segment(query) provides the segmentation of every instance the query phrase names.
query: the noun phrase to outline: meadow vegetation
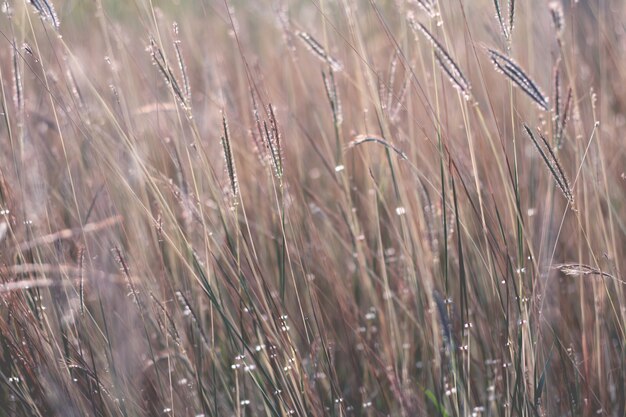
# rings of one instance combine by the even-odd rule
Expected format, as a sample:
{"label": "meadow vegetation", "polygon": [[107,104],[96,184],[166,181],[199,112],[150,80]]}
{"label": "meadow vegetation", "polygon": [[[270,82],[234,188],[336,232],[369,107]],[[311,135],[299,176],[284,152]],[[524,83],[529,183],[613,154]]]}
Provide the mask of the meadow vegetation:
{"label": "meadow vegetation", "polygon": [[0,417],[21,416],[473,416],[626,416],[626,145],[626,3],[620,0],[455,0],[276,0],[130,1],[11,0],[2,3],[0,26]]}

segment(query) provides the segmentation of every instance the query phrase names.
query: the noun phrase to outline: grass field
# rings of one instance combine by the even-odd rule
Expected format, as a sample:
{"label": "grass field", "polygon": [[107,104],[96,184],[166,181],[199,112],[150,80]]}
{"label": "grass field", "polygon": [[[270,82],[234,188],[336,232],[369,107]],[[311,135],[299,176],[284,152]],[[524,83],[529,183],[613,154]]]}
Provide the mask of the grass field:
{"label": "grass field", "polygon": [[312,416],[626,416],[626,3],[620,0],[455,0],[242,0],[152,1],[11,0],[2,4],[0,28],[0,417],[21,416]]}

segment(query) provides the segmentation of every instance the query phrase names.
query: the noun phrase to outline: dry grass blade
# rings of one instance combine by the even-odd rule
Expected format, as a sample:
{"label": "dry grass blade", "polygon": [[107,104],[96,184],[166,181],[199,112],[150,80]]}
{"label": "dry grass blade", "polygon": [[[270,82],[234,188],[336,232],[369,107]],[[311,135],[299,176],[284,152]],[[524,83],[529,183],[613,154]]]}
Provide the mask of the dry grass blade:
{"label": "dry grass blade", "polygon": [[192,307],[188,299],[184,295],[181,291],[176,291],[176,296],[180,304],[183,309],[183,316],[190,317],[197,329],[204,346],[208,349],[210,348],[210,343],[209,345],[208,339],[203,330],[202,325]]}
{"label": "dry grass blade", "polygon": [[525,130],[535,146],[552,175],[558,187],[572,205],[574,201],[569,182],[559,162],[547,141],[541,134],[539,135],[541,139],[541,144],[536,138],[531,129],[526,125],[524,125]]}
{"label": "dry grass blade", "polygon": [[30,3],[34,8],[41,16],[45,20],[50,21],[54,28],[57,30],[59,29],[60,25],[54,6],[50,0],[30,0]]}
{"label": "dry grass blade", "polygon": [[80,248],[78,256],[79,264],[79,294],[81,314],[84,314],[85,307],[84,304],[84,266],[85,250],[84,248]]}
{"label": "dry grass blade", "polygon": [[561,148],[565,129],[567,124],[572,97],[572,88],[568,88],[568,93],[563,109],[560,113],[560,115],[557,126],[556,141],[557,149]]}
{"label": "dry grass blade", "polygon": [[438,16],[437,5],[436,0],[415,0],[415,1],[419,7],[427,13],[429,17],[434,18]]}
{"label": "dry grass blade", "polygon": [[189,103],[186,95],[173,73],[161,49],[157,44],[155,40],[151,38],[150,41],[149,51],[153,61],[161,73],[167,85],[169,85],[175,96],[179,101],[185,110],[189,110]]}
{"label": "dry grass blade", "polygon": [[[394,51],[393,56],[390,62],[388,71],[389,77],[387,82],[387,86],[382,82],[379,83],[380,95],[381,99],[386,96],[386,107],[387,109],[391,108],[393,100],[393,89],[396,77],[398,57],[398,53]],[[385,95],[385,90],[388,92]]]}
{"label": "dry grass blade", "polygon": [[333,121],[335,137],[335,157],[338,159],[341,151],[341,140],[340,127],[343,122],[343,117],[341,105],[333,71],[329,71],[327,76],[325,71],[322,71],[322,76],[324,83],[326,94],[331,110]]}
{"label": "dry grass blade", "polygon": [[457,64],[443,47],[428,30],[425,26],[418,22],[416,22],[413,16],[409,15],[408,20],[409,24],[415,33],[421,32],[431,44],[434,49],[436,59],[440,67],[448,76],[452,84],[463,96],[467,101],[471,96],[470,89],[471,89],[470,85]]}
{"label": "dry grass blade", "polygon": [[19,275],[31,275],[29,274],[63,276],[79,280],[82,274],[90,279],[92,279],[118,283],[123,282],[123,278],[118,274],[109,273],[104,271],[90,269],[89,271],[84,271],[79,267],[67,264],[20,264],[8,266],[0,268],[0,274]]}
{"label": "dry grass blade", "polygon": [[512,35],[513,29],[514,28],[515,14],[515,0],[509,0],[508,5],[508,27],[509,39]]}
{"label": "dry grass blade", "polygon": [[[142,308],[142,302],[136,285],[135,285],[133,277],[131,276],[129,267],[119,247],[115,246],[112,250],[114,254],[122,272],[129,290],[129,295],[131,295],[135,303]],[[82,274],[82,268],[79,273]]]}
{"label": "dry grass blade", "polygon": [[556,124],[558,125],[560,120],[561,100],[561,79],[559,65],[561,60],[557,60],[557,62],[554,67],[554,112],[555,116],[554,119]]}
{"label": "dry grass blade", "polygon": [[175,51],[178,64],[179,68],[182,78],[183,89],[185,100],[187,104],[191,103],[191,91],[188,73],[187,72],[187,68],[184,61],[180,46],[181,42],[178,38],[178,33],[179,31],[177,22],[174,25],[174,36],[176,36],[174,43]]}
{"label": "dry grass blade", "polygon": [[559,1],[553,1],[549,3],[549,8],[552,21],[556,31],[557,37],[560,37],[563,31],[564,25],[564,15],[562,3]]}
{"label": "dry grass blade", "polygon": [[327,97],[331,106],[331,109],[333,113],[333,119],[337,127],[343,123],[343,115],[341,103],[338,92],[333,72],[329,72],[328,77],[325,72],[322,72],[322,75]]}
{"label": "dry grass blade", "polygon": [[361,134],[356,136],[348,145],[348,148],[353,148],[360,145],[365,143],[372,142],[380,144],[384,146],[389,149],[393,150],[400,158],[404,159],[408,159],[406,153],[401,150],[391,143],[378,136]]}
{"label": "dry grass blade", "polygon": [[341,63],[331,56],[319,42],[309,34],[307,32],[299,31],[296,34],[303,42],[313,54],[329,65],[332,70],[336,72],[342,70],[342,67]]}
{"label": "dry grass blade", "polygon": [[12,55],[13,84],[14,90],[14,98],[15,106],[17,110],[20,114],[24,111],[24,107],[23,84],[21,70],[19,64],[19,53],[18,53],[15,39],[13,39],[11,51]]}
{"label": "dry grass blade", "polygon": [[[410,76],[407,74],[404,79],[400,92],[397,98],[395,106],[391,110],[389,116],[390,120],[394,122],[398,120],[400,113],[403,108],[404,104],[410,84]],[[390,93],[390,98],[394,95]]]}
{"label": "dry grass blade", "polygon": [[265,143],[265,137],[264,130],[262,127],[258,106],[254,90],[251,88],[250,93],[252,107],[252,111],[254,126],[250,130],[253,141],[254,146],[254,150],[262,166],[265,166],[268,158],[269,158],[267,151],[266,153],[267,146]]}
{"label": "dry grass blade", "polygon": [[236,172],[235,163],[232,151],[230,137],[227,120],[225,114],[222,112],[223,135],[221,139],[227,172],[229,179],[230,190],[234,205],[237,204],[237,198],[239,194],[239,189]]}
{"label": "dry grass blade", "polygon": [[185,99],[185,103],[189,104],[191,101],[191,91],[189,82],[189,78],[187,74],[186,66],[184,62],[182,57],[182,53],[180,49],[180,41],[175,41],[175,49],[177,60],[182,77],[183,83],[183,89]]}
{"label": "dry grass blade", "polygon": [[546,111],[548,110],[548,99],[541,91],[534,81],[522,70],[522,68],[511,59],[498,51],[492,49],[488,49],[491,60],[497,70],[506,76],[521,89],[542,109]]}
{"label": "dry grass blade", "polygon": [[496,17],[500,26],[501,31],[505,39],[509,40],[509,32],[504,20],[501,9],[499,0],[493,0],[496,13]]}
{"label": "dry grass blade", "polygon": [[452,324],[449,317],[447,303],[437,291],[433,291],[433,296],[437,309],[438,314],[443,337],[446,344],[449,349],[453,348],[453,341]]}
{"label": "dry grass blade", "polygon": [[553,117],[554,125],[555,146],[557,150],[561,148],[563,132],[567,118],[567,114],[569,110],[569,103],[571,99],[571,88],[568,89],[568,94],[565,105],[562,107],[561,86],[561,82],[560,59],[558,59],[554,68],[554,119]]}
{"label": "dry grass blade", "polygon": [[150,103],[142,106],[136,109],[134,113],[137,115],[144,115],[156,112],[171,112],[176,111],[176,104],[169,102],[153,102],[155,103]]}
{"label": "dry grass blade", "polygon": [[612,279],[617,281],[622,284],[626,284],[626,282],[618,279],[614,276],[598,269],[585,264],[573,263],[563,263],[563,264],[554,265],[558,270],[566,275],[571,276],[584,276],[595,275],[604,277]]}
{"label": "dry grass blade", "polygon": [[266,141],[271,156],[272,166],[274,167],[275,173],[278,179],[281,179],[283,175],[283,155],[281,137],[275,114],[274,108],[271,104],[268,106],[269,116],[269,123],[270,127],[268,130],[267,123],[265,123]]}
{"label": "dry grass blade", "polygon": [[57,281],[47,278],[43,278],[39,279],[30,279],[4,283],[0,283],[0,294],[10,292],[21,290],[26,290],[36,288],[43,288],[61,284],[64,282]]}
{"label": "dry grass blade", "polygon": [[82,228],[65,229],[57,232],[42,236],[37,238],[20,244],[17,248],[21,251],[25,251],[41,245],[50,244],[60,240],[71,239],[81,235],[83,233],[94,233],[114,226],[122,222],[123,216],[118,215],[107,218],[101,221],[87,224]]}
{"label": "dry grass blade", "polygon": [[7,222],[6,221],[2,221],[1,223],[0,221],[0,242],[2,242],[6,237],[9,230],[9,226]]}

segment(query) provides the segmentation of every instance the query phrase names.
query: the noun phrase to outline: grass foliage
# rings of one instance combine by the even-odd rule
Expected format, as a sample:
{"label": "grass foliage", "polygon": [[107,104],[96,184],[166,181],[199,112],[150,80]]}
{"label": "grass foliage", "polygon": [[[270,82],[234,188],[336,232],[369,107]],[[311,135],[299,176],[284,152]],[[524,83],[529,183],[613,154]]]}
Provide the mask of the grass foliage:
{"label": "grass foliage", "polygon": [[526,416],[625,416],[626,397],[626,147],[624,143],[626,100],[626,3],[618,0],[444,1],[319,0],[93,1],[3,1],[0,22],[0,417],[16,416]]}

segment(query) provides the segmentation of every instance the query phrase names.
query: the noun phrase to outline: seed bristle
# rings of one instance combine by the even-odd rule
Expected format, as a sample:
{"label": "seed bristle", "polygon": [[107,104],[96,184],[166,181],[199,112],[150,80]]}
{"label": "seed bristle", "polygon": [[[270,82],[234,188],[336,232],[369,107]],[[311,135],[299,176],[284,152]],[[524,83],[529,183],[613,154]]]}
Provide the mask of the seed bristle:
{"label": "seed bristle", "polygon": [[540,133],[541,144],[536,138],[532,131],[528,126],[524,124],[524,127],[529,137],[532,141],[546,165],[549,169],[558,187],[562,192],[571,205],[575,201],[567,178],[559,162],[546,139]]}
{"label": "seed bristle", "polygon": [[548,111],[548,99],[541,91],[534,81],[529,77],[521,67],[510,58],[499,52],[492,49],[488,49],[490,56],[490,58],[496,69],[503,74],[522,90],[543,110]]}
{"label": "seed bristle", "polygon": [[456,63],[441,44],[440,44],[424,25],[416,21],[415,20],[412,15],[408,15],[408,23],[415,33],[421,32],[431,44],[435,52],[435,57],[441,69],[447,74],[449,79],[453,85],[463,96],[467,100],[469,100],[471,96],[471,86]]}

